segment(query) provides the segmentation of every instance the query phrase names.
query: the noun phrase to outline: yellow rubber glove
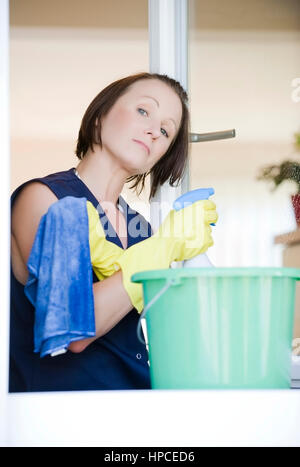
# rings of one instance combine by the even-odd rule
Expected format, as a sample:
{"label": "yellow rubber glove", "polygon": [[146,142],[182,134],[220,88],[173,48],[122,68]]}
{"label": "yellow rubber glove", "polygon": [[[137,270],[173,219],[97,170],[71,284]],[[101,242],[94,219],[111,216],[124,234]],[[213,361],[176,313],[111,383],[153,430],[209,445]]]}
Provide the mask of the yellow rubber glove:
{"label": "yellow rubber glove", "polygon": [[117,258],[118,258],[123,254],[124,250],[110,241],[106,240],[105,234],[99,217],[98,211],[96,210],[91,202],[87,201],[87,209],[89,221],[89,239],[91,262],[95,273],[99,280],[103,280],[105,278],[110,276],[115,273],[118,266],[114,266]]}
{"label": "yellow rubber glove", "polygon": [[170,264],[174,261],[180,261],[190,259],[197,255],[205,252],[213,243],[210,224],[216,222],[218,218],[215,204],[209,200],[200,200],[189,206],[178,211],[171,210],[156,233],[151,237],[123,251],[123,254],[115,261],[122,270],[123,278],[123,285],[127,292],[134,307],[141,313],[143,306],[143,300],[142,285],[131,282],[131,276],[135,273],[148,270],[161,269],[169,268]]}

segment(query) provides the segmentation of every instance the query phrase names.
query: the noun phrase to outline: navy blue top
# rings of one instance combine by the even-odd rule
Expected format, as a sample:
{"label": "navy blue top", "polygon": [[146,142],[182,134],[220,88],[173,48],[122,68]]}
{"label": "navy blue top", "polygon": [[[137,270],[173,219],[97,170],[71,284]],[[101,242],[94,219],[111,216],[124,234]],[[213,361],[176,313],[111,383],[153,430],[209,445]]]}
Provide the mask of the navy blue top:
{"label": "navy blue top", "polygon": [[[137,311],[133,309],[110,331],[105,335],[95,340],[81,353],[68,352],[54,357],[47,356],[43,358],[33,352],[33,342],[34,308],[24,294],[24,287],[15,277],[11,267],[11,305],[10,328],[10,359],[9,392],[47,391],[90,390],[128,389],[150,389],[150,379],[147,350],[143,344],[138,341],[136,331],[139,318]],[[46,184],[59,199],[66,196],[85,197],[97,208],[103,228],[107,231],[106,238],[123,248],[119,238],[114,230],[101,206],[85,184],[74,174],[74,167],[69,170],[55,173],[42,178],[37,178],[27,181],[16,189],[11,196],[11,209],[16,198],[24,186],[34,181]],[[127,222],[128,247],[151,236],[151,226],[140,214],[130,208],[124,199],[120,195],[119,202]],[[99,279],[93,274],[94,283]],[[130,223],[134,225],[133,229],[128,228]]]}

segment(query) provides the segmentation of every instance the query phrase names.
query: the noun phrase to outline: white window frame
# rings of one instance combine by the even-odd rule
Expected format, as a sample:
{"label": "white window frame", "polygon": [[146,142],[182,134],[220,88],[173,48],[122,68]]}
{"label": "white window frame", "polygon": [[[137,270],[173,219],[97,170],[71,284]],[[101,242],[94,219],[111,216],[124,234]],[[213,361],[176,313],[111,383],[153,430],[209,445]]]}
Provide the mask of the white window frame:
{"label": "white window frame", "polygon": [[0,109],[0,131],[1,153],[0,190],[0,259],[1,257],[0,266],[0,445],[5,445],[7,440],[8,403],[7,404],[8,390],[8,373],[9,351],[9,298],[10,276],[10,252],[9,248],[10,242],[10,161],[9,138],[9,4],[8,0],[0,0]]}
{"label": "white window frame", "polygon": [[[166,74],[180,82],[184,89],[188,92],[188,4],[187,0],[149,0],[149,42],[150,72],[155,73]],[[168,182],[158,189],[156,194],[151,200],[150,211],[152,229],[156,230],[171,207],[174,200],[183,193],[189,190],[189,169],[187,165],[184,177],[178,187],[170,187]]]}

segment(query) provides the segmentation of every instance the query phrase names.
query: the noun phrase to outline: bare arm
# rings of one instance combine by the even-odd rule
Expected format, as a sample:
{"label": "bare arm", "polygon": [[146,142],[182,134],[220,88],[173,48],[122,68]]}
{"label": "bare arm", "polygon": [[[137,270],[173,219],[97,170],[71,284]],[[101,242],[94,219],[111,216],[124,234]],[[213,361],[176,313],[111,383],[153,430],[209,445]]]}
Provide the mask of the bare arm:
{"label": "bare arm", "polygon": [[[49,188],[41,183],[33,182],[26,186],[19,195],[14,205],[12,213],[12,261],[14,273],[17,279],[25,286],[28,276],[28,271],[26,266],[34,240],[41,217],[46,213],[51,204],[57,201],[57,198]],[[105,334],[110,330],[132,309],[132,305],[126,291],[123,286],[122,277],[122,271],[118,271],[113,276],[93,285],[94,299],[94,305],[96,329],[96,337],[81,340],[70,344],[69,349],[74,352],[80,352],[86,348],[93,340]]]}
{"label": "bare arm", "polygon": [[24,285],[26,284],[28,276],[27,264],[30,253],[41,217],[46,213],[51,204],[57,201],[57,199],[53,192],[44,184],[36,182],[32,182],[23,188],[16,200],[13,207],[11,217],[11,245],[12,267],[14,274],[18,281]]}

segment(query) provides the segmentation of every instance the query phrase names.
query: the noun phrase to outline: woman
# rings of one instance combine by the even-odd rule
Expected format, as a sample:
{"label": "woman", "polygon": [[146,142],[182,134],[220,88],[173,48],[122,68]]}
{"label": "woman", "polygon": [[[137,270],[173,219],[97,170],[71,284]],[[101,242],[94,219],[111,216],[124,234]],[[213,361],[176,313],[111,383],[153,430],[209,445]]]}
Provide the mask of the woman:
{"label": "woman", "polygon": [[[129,181],[133,182],[133,188],[143,187],[147,174],[152,174],[151,197],[156,193],[157,187],[168,180],[173,184],[182,177],[187,159],[189,124],[187,105],[187,95],[178,82],[164,75],[141,73],[116,81],[105,88],[92,102],[84,115],[79,133],[76,154],[80,161],[77,168],[29,181],[19,187],[12,195],[12,241],[10,368],[10,392],[33,391],[107,389],[150,389],[147,349],[137,340],[136,329],[139,316],[133,308],[134,301],[124,279],[128,264],[132,264],[137,255],[129,256],[133,249],[128,249],[129,257],[119,264],[121,269],[103,281],[98,281],[94,274],[94,309],[97,332],[95,338],[71,344],[66,354],[42,359],[33,352],[33,335],[34,309],[24,294],[28,273],[26,265],[40,220],[54,202],[66,196],[86,197],[98,211],[103,227],[108,226],[106,239],[124,249],[133,246],[151,235],[151,227],[142,216],[131,210],[120,195],[125,183]],[[140,235],[134,237],[127,228],[129,222],[135,216],[143,227]]]}

